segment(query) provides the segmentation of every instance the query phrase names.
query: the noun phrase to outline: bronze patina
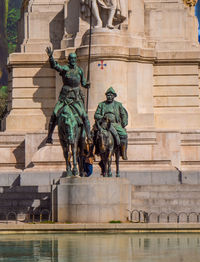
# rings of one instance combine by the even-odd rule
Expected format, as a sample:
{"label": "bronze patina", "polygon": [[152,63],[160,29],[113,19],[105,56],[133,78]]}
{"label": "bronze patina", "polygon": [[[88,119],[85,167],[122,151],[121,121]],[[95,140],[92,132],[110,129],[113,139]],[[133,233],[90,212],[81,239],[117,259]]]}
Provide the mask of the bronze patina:
{"label": "bronze patina", "polygon": [[112,156],[115,152],[116,162],[116,176],[119,176],[119,156],[121,155],[123,160],[127,160],[127,142],[128,136],[125,128],[128,123],[128,114],[126,110],[121,103],[114,100],[117,95],[114,89],[111,86],[106,92],[106,100],[100,103],[97,108],[94,117],[96,122],[93,128],[94,136],[93,140],[94,142],[96,154],[101,156],[101,160],[99,164],[101,168],[102,174],[104,176],[112,176],[111,169]]}
{"label": "bronze patina", "polygon": [[60,141],[62,146],[67,167],[67,175],[71,175],[71,168],[69,150],[71,145],[71,149],[73,158],[73,165],[72,174],[77,176],[78,172],[77,164],[79,160],[79,169],[81,164],[81,153],[83,150],[86,136],[89,143],[91,143],[90,125],[87,114],[84,107],[84,98],[80,88],[80,84],[85,88],[89,88],[90,86],[86,81],[84,77],[83,70],[77,66],[77,57],[75,53],[69,54],[68,59],[68,64],[63,66],[58,64],[53,57],[53,52],[50,47],[46,47],[46,51],[49,57],[49,61],[52,68],[59,72],[62,77],[63,82],[63,86],[60,93],[58,100],[54,108],[53,113],[50,119],[47,138],[46,143],[53,143],[52,136],[55,127],[58,123],[58,129]]}

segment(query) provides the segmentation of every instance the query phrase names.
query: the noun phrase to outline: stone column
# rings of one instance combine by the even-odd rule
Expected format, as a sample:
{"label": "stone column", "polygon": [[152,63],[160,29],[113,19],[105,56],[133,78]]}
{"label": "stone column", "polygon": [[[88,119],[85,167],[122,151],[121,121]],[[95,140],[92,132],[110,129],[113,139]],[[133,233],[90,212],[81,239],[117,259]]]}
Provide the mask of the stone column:
{"label": "stone column", "polygon": [[128,20],[128,31],[132,36],[136,37],[144,37],[144,0],[133,0],[135,1],[129,0],[128,13],[129,13]]}
{"label": "stone column", "polygon": [[149,46],[154,46],[160,50],[184,50],[193,49],[198,47],[197,20],[194,14],[194,7],[184,5],[183,1],[178,0],[169,2],[159,1],[145,0],[145,33],[149,42]]}
{"label": "stone column", "polygon": [[28,3],[23,10],[21,20],[22,21],[21,25],[23,26],[20,30],[20,36],[21,52],[44,52],[45,47],[51,45],[56,49],[60,49],[60,42],[62,38],[63,34],[63,4],[64,0],[60,0],[56,1],[53,5],[49,0],[43,0],[42,2],[39,0],[28,1]]}

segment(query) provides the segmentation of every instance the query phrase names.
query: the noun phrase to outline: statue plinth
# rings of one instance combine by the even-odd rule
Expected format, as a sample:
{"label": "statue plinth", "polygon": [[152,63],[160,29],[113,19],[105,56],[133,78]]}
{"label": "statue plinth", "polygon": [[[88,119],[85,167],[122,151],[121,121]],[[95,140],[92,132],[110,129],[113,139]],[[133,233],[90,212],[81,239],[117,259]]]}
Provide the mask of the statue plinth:
{"label": "statue plinth", "polygon": [[80,222],[84,223],[107,222],[114,220],[126,221],[128,216],[128,211],[129,205],[131,198],[131,188],[130,184],[128,180],[123,178],[105,178],[61,178],[60,183],[57,187],[57,208],[56,206],[57,214],[57,218],[58,222]]}

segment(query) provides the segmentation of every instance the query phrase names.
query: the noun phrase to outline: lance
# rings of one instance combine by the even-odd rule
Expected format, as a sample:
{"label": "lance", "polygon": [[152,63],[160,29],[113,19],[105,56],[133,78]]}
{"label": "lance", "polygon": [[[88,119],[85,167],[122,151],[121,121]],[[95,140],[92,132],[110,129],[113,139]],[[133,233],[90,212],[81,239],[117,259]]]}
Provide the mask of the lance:
{"label": "lance", "polygon": [[[87,83],[90,83],[90,70],[91,54],[91,50],[92,34],[92,8],[93,0],[91,0],[90,7],[90,22],[89,37],[89,47],[88,62],[87,80]],[[88,113],[89,97],[89,87],[87,90],[87,97],[86,108],[86,112]]]}

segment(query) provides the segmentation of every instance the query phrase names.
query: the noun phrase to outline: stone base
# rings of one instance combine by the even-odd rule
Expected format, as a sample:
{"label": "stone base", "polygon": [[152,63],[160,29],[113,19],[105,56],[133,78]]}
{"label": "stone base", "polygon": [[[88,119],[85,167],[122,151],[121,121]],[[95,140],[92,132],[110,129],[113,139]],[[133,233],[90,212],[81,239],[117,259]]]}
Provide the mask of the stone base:
{"label": "stone base", "polygon": [[129,209],[131,197],[131,186],[128,180],[123,178],[60,178],[60,184],[56,187],[57,195],[57,205],[55,209],[57,212],[57,218],[58,222],[86,222],[90,223],[97,222],[108,222],[114,220],[127,221],[128,213],[127,209]]}

